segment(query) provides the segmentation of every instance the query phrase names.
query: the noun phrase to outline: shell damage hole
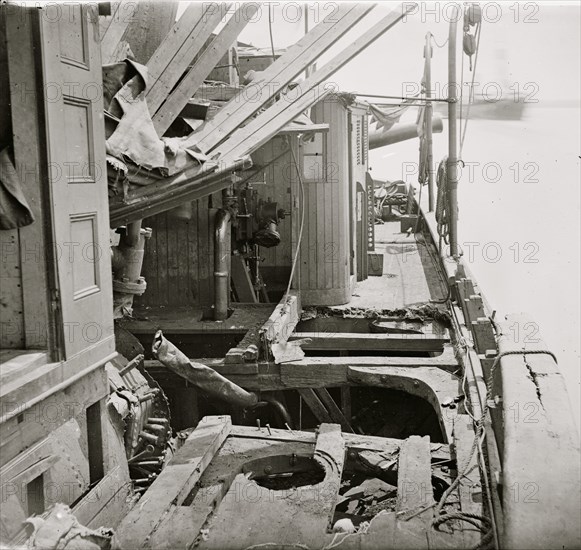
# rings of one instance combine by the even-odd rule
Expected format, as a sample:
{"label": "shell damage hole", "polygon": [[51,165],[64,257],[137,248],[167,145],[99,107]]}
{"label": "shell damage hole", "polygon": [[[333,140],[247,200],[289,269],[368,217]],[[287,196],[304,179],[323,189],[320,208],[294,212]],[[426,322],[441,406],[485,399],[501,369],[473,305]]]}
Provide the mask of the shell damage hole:
{"label": "shell damage hole", "polygon": [[293,488],[314,485],[322,482],[325,477],[325,470],[318,462],[311,457],[301,456],[294,454],[289,455],[280,455],[258,459],[245,464],[242,471],[250,474],[249,479],[255,481],[258,485],[271,490],[288,490]]}

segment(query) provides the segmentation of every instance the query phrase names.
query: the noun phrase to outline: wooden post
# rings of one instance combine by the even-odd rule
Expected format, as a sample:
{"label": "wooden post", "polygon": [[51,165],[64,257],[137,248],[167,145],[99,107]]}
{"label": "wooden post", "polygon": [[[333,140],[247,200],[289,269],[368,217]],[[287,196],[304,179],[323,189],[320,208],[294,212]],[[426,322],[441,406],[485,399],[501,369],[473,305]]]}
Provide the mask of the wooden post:
{"label": "wooden post", "polygon": [[449,45],[448,52],[449,56],[448,63],[448,85],[449,89],[448,98],[448,113],[449,131],[448,142],[449,148],[447,164],[449,208],[450,257],[458,257],[458,241],[457,230],[458,212],[457,195],[458,175],[457,168],[459,160],[457,154],[457,99],[458,97],[456,67],[456,47],[457,27],[460,16],[459,6],[454,5],[453,14],[450,21],[449,37],[448,41]]}
{"label": "wooden post", "polygon": [[434,180],[433,157],[433,138],[432,140],[433,126],[432,120],[433,114],[433,104],[429,100],[431,97],[431,64],[432,52],[431,39],[432,35],[429,31],[426,35],[426,43],[424,52],[425,62],[425,93],[427,100],[425,109],[426,123],[427,156],[426,160],[428,164],[428,208],[429,212],[434,211]]}

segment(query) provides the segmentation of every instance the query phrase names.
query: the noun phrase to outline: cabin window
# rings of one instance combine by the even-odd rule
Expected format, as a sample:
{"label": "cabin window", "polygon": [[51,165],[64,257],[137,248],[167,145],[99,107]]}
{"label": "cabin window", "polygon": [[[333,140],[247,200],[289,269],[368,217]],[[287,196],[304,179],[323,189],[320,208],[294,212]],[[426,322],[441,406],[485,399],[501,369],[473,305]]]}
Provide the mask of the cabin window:
{"label": "cabin window", "polygon": [[318,132],[313,135],[311,139],[302,142],[303,162],[303,178],[307,181],[320,181],[326,179],[326,141],[322,133]]}

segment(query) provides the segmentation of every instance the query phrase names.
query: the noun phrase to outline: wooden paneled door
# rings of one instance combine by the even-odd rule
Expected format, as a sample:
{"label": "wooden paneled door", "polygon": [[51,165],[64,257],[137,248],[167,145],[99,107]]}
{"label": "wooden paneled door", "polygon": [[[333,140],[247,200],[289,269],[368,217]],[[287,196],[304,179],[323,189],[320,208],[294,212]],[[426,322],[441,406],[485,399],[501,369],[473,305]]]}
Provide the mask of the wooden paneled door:
{"label": "wooden paneled door", "polygon": [[62,319],[62,359],[74,364],[69,372],[79,371],[108,357],[115,350],[112,311],[112,282],[109,237],[109,222],[102,89],[102,77],[97,4],[49,3],[39,10],[40,48],[42,66],[52,226],[58,291],[55,295]]}

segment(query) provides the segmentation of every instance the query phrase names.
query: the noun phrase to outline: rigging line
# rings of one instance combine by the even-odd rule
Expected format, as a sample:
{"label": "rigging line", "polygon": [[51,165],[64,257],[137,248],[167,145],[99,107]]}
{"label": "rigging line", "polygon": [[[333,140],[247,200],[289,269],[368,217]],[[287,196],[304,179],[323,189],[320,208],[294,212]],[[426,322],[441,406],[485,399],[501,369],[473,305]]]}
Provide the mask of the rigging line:
{"label": "rigging line", "polygon": [[[478,34],[474,65],[471,84],[470,91],[470,95],[473,95],[475,77],[477,65],[480,43],[481,29],[482,25],[480,23],[478,26]],[[461,134],[460,144],[459,151],[459,159],[462,155],[463,146],[465,138],[470,112],[471,103],[470,98],[468,103],[465,122]]]}
{"label": "rigging line", "polygon": [[271,14],[272,10],[272,5],[273,4],[269,3],[268,6],[269,32],[272,57],[274,63],[276,60],[274,45],[273,39],[272,26],[272,18]]}
{"label": "rigging line", "polygon": [[285,297],[288,297],[290,290],[301,246],[304,223],[305,201],[305,195],[304,186],[298,163],[291,143],[290,145],[290,149],[294,164],[297,174],[300,187],[300,193],[301,197],[300,201],[301,217],[297,246],[291,269],[291,271]]}
{"label": "rigging line", "polygon": [[438,48],[442,48],[445,47],[448,42],[448,38],[444,41],[442,45],[438,44],[438,43],[435,38],[435,36],[431,33],[430,32],[431,38],[431,39]]}
{"label": "rigging line", "polygon": [[[457,139],[459,139],[461,134],[462,123],[463,113],[463,86],[464,82],[463,77],[464,73],[465,57],[464,53],[461,49],[461,60],[462,58],[461,67],[460,90],[459,112],[458,129],[458,134]],[[458,154],[458,158],[461,159],[461,148]]]}

